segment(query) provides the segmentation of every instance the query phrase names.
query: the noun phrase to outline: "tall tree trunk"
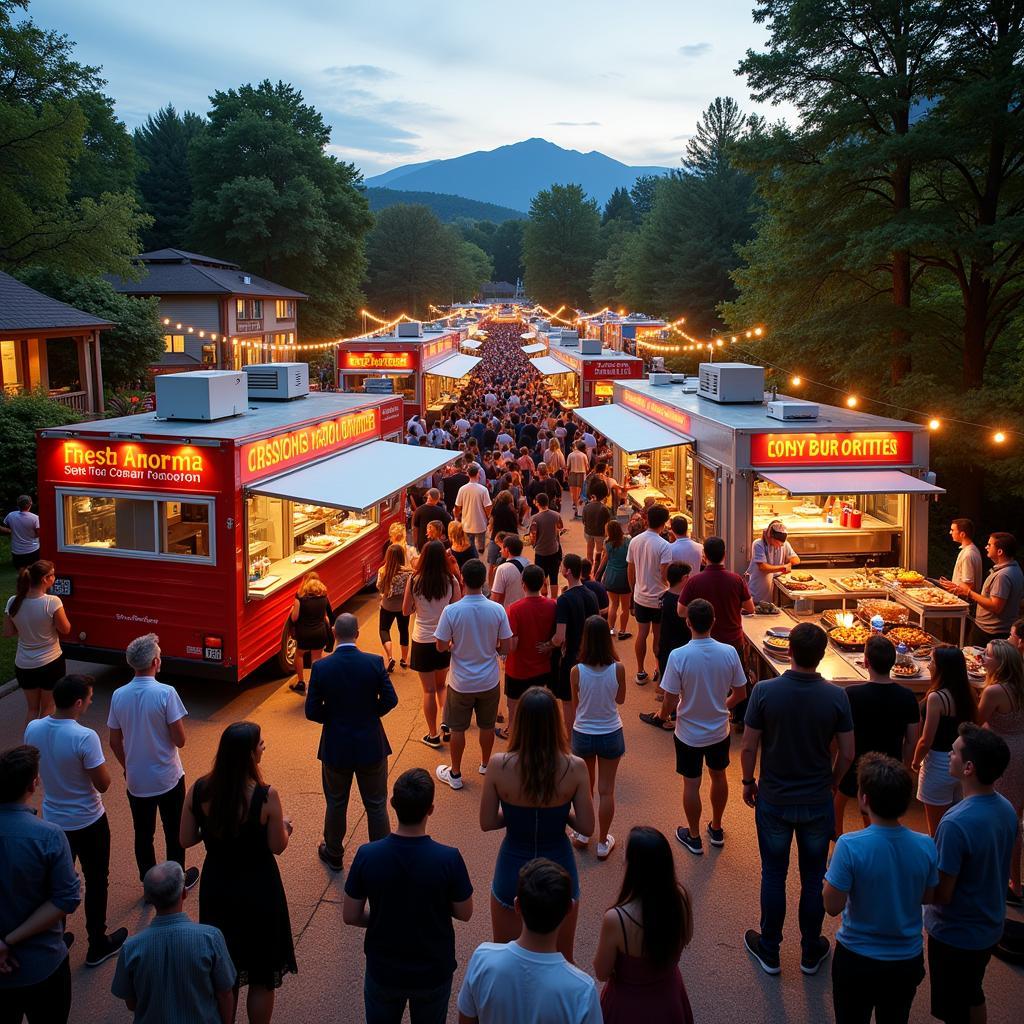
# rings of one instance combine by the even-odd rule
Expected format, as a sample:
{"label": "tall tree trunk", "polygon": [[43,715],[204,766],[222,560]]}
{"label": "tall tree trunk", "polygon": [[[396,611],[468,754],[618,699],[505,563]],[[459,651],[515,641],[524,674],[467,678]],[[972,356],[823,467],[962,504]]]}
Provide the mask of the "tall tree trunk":
{"label": "tall tree trunk", "polygon": [[[903,311],[903,320],[909,315],[911,303],[911,263],[909,250],[903,249],[892,252],[892,299],[894,306]],[[891,379],[893,384],[898,384],[911,369],[911,331],[901,323],[892,329]],[[892,176],[894,219],[899,219],[911,207],[910,170],[909,161],[899,160]]]}

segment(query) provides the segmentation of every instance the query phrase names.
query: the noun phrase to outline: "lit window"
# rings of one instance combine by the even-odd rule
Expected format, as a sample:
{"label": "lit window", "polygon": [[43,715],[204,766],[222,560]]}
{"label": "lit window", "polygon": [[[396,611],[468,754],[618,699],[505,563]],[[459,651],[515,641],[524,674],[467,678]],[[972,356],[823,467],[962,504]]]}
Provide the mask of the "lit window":
{"label": "lit window", "polygon": [[236,301],[236,319],[246,319],[246,304],[244,299],[238,298]]}
{"label": "lit window", "polygon": [[185,350],[185,336],[182,334],[169,334],[164,336],[165,350],[166,353],[183,353]]}

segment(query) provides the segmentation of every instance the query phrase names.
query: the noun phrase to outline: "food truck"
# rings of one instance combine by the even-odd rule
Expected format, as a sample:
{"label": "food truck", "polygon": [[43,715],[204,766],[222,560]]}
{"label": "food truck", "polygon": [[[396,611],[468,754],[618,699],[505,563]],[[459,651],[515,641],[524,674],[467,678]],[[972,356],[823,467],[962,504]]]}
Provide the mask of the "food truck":
{"label": "food truck", "polygon": [[457,397],[463,379],[480,361],[479,357],[460,351],[469,337],[469,327],[424,326],[417,321],[398,324],[395,334],[349,340],[338,346],[338,387],[345,393],[372,393],[375,389],[374,380],[389,379],[394,394],[402,395],[406,421],[417,413],[427,422],[437,419]]}
{"label": "food truck", "polygon": [[610,403],[613,396],[613,381],[619,379],[639,379],[643,373],[643,360],[602,348],[599,341],[587,338],[580,342],[576,331],[563,330],[539,334],[538,342],[548,346],[548,354],[531,358],[530,362],[545,379],[549,392],[567,409],[583,406],[593,406]]}
{"label": "food truck", "polygon": [[[750,562],[752,543],[775,517],[783,519],[803,564],[850,568],[872,564],[920,569],[926,565],[929,497],[943,492],[928,471],[929,433],[924,425],[880,417],[850,409],[764,395],[764,368],[737,363],[701,364],[699,378],[671,380],[674,375],[653,373],[643,380],[616,380],[612,405],[577,408],[576,414],[607,437],[615,447],[615,476],[626,481],[628,500],[640,507],[648,495],[690,519],[696,540],[716,534],[726,539],[728,567],[742,573]],[[852,513],[843,519],[843,505]]]}
{"label": "food truck", "polygon": [[294,662],[294,644],[286,621],[303,574],[315,569],[325,584],[334,609],[375,579],[392,522],[404,522],[404,488],[445,464],[455,453],[402,444],[404,413],[401,396],[294,392],[287,400],[254,399],[245,371],[202,371],[169,376],[186,389],[187,403],[169,401],[159,379],[156,412],[44,429],[37,434],[42,550],[53,553],[58,575],[54,590],[63,600],[74,630],[63,646],[69,657],[123,665],[125,644],[150,630],[159,635],[166,669],[237,682],[274,656],[285,670]]}
{"label": "food truck", "polygon": [[599,325],[599,337],[604,347],[633,356],[640,355],[637,343],[646,340],[657,342],[664,340],[667,330],[667,324],[663,319],[651,318],[643,314],[630,314],[625,317],[610,317]]}

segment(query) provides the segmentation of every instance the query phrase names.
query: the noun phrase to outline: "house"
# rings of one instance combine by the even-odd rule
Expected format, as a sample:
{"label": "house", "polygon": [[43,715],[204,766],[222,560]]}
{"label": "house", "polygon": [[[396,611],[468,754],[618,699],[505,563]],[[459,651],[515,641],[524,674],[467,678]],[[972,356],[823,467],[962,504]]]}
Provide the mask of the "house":
{"label": "house", "polygon": [[143,275],[137,282],[110,275],[106,278],[121,294],[159,298],[159,314],[164,325],[165,354],[153,368],[155,374],[205,368],[239,369],[250,363],[295,360],[295,351],[287,348],[297,343],[297,306],[309,296],[241,269],[239,265],[216,258],[167,247],[137,256]]}
{"label": "house", "polygon": [[104,409],[100,346],[101,332],[113,328],[115,324],[68,305],[30,287],[0,271],[0,387],[6,395],[14,395],[42,389],[53,399],[88,417],[101,417]]}

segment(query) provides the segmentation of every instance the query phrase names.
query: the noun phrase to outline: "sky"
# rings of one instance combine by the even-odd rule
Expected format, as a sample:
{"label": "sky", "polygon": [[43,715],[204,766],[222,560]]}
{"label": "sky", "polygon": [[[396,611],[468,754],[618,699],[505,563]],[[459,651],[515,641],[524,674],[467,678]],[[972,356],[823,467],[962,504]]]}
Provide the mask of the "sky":
{"label": "sky", "polygon": [[499,5],[470,0],[191,0],[33,0],[28,11],[40,26],[64,32],[76,43],[78,60],[101,66],[119,115],[131,129],[169,101],[178,109],[206,113],[212,93],[265,78],[292,82],[332,125],[332,152],[372,175],[406,163],[456,156],[539,136],[569,149],[600,151],[626,163],[676,166],[703,109],[718,95],[735,96],[743,109],[777,119],[788,112],[751,104],[745,81],[734,73],[747,48],[762,49],[766,30],[751,19],[753,0],[643,0],[627,3],[598,0],[523,0]]}

